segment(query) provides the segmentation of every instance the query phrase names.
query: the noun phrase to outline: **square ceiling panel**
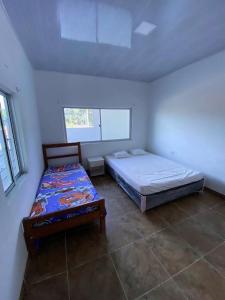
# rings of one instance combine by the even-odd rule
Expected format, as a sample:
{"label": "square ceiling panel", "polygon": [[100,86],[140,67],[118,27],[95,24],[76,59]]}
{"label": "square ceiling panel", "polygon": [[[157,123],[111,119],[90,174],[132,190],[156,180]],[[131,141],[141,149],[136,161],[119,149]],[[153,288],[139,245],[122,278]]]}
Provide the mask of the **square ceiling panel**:
{"label": "square ceiling panel", "polygon": [[141,22],[139,26],[136,28],[134,32],[138,34],[144,35],[145,36],[150,34],[156,27],[156,25],[150,23],[145,21],[144,21],[142,22]]}
{"label": "square ceiling panel", "polygon": [[81,0],[68,0],[59,2],[58,8],[58,12],[60,25],[60,29],[61,37],[65,39],[87,42],[96,42],[96,6],[95,2],[91,1]]}

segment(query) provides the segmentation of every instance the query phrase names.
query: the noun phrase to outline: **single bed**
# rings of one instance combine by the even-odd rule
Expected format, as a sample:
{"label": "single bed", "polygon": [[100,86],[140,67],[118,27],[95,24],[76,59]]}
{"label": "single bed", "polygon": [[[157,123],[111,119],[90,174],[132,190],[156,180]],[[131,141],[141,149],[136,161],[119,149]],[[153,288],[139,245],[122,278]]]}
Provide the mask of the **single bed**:
{"label": "single bed", "polygon": [[[106,213],[105,208],[104,201],[97,192],[90,180],[85,170],[80,163],[81,161],[81,151],[79,143],[71,143],[67,144],[59,144],[43,145],[43,149],[45,165],[46,168],[40,182],[38,190],[29,217],[23,219],[24,234],[27,247],[29,252],[32,254],[36,252],[36,242],[39,238],[74,227],[74,226],[89,222],[96,219],[100,219],[100,229],[104,231],[105,223],[105,217]],[[59,167],[48,167],[48,159],[61,159],[75,156],[79,158],[77,162],[70,164],[66,164]],[[48,156],[47,151],[50,148],[64,148],[67,147],[74,147],[78,149],[75,154],[54,155]]]}
{"label": "single bed", "polygon": [[198,191],[202,190],[204,186],[204,180],[203,175],[199,172],[192,170],[172,161],[150,153],[143,155],[132,155],[128,157],[119,159],[114,157],[113,155],[109,155],[105,156],[106,166],[109,172],[117,182],[128,194],[140,208],[142,212],[154,207]]}

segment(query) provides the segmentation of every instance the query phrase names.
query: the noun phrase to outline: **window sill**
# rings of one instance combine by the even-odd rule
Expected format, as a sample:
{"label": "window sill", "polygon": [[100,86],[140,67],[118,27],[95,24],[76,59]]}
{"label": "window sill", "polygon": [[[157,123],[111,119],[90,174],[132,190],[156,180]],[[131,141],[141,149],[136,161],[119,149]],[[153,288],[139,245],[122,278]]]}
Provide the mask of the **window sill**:
{"label": "window sill", "polygon": [[12,186],[12,188],[5,194],[5,198],[10,200],[12,198],[16,195],[15,194],[22,185],[23,185],[26,178],[27,174],[26,172],[23,172],[16,181],[14,186]]}
{"label": "window sill", "polygon": [[[98,143],[102,143],[117,142],[123,142],[130,141],[133,139],[129,138],[127,139],[121,139],[105,140],[89,141],[82,141],[79,143],[84,144],[89,144]],[[70,142],[68,141],[67,141],[68,143]]]}

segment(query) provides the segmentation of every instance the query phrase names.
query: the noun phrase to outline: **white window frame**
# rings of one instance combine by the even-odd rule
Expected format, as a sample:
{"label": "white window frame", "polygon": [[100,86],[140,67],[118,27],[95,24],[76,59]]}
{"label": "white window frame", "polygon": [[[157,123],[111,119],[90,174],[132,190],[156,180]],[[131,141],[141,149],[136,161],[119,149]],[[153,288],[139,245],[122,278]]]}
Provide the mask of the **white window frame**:
{"label": "white window frame", "polygon": [[[13,140],[15,145],[16,155],[18,163],[19,169],[19,173],[15,176],[14,177],[13,170],[13,169],[8,147],[6,141],[4,130],[3,131],[3,135],[5,146],[7,157],[8,162],[12,181],[11,185],[4,191],[5,195],[9,195],[8,194],[15,186],[17,181],[22,174],[23,174],[22,163],[20,152],[19,145],[15,128],[16,128],[15,124],[15,120],[11,102],[12,96],[8,93],[0,89],[0,94],[4,96],[6,100],[7,106],[9,112],[10,124],[11,124]],[[0,122],[3,129],[3,125],[1,113],[0,114]],[[0,179],[1,181],[1,176]]]}
{"label": "white window frame", "polygon": [[[129,137],[124,139],[116,139],[102,140],[102,134],[101,123],[100,126],[100,138],[99,140],[91,141],[81,141],[81,143],[96,143],[109,142],[128,141],[132,139],[132,108],[130,107],[109,107],[111,108],[105,107],[97,107],[79,106],[70,106],[72,105],[64,106],[66,105],[62,106],[62,116],[63,121],[64,135],[65,142],[68,142],[67,136],[66,123],[65,118],[64,109],[70,108],[87,109],[96,109],[101,111],[102,110],[129,110],[129,117],[130,115],[129,122]],[[100,124],[101,122],[101,112],[100,114]]]}

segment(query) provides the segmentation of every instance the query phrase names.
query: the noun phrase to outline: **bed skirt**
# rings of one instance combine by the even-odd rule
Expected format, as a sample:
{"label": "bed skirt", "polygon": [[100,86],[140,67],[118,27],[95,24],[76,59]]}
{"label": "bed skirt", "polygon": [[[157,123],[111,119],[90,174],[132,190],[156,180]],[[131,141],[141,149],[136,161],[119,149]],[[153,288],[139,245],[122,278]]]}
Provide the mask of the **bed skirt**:
{"label": "bed skirt", "polygon": [[118,184],[129,196],[136,204],[141,210],[143,213],[147,210],[163,204],[177,199],[188,195],[193,193],[203,191],[204,185],[204,178],[198,181],[173,188],[163,191],[148,195],[142,195],[130,185],[112,168],[106,163],[106,168],[108,172],[114,179]]}

